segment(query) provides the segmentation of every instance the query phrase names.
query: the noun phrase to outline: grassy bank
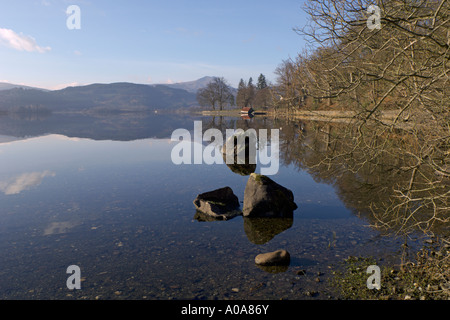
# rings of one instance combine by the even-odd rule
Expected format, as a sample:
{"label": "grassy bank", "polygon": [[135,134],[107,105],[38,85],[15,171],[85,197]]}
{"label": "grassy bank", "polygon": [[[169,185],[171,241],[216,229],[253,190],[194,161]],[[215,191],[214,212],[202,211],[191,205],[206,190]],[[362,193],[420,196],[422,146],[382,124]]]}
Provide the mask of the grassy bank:
{"label": "grassy bank", "polygon": [[448,241],[434,240],[430,239],[427,246],[419,251],[414,261],[409,261],[400,266],[381,266],[381,290],[368,290],[366,281],[369,276],[366,271],[368,266],[377,264],[373,258],[367,257],[350,257],[344,260],[344,270],[336,273],[331,284],[339,292],[342,299],[371,300],[450,300],[450,267],[449,263],[450,255],[450,245]]}

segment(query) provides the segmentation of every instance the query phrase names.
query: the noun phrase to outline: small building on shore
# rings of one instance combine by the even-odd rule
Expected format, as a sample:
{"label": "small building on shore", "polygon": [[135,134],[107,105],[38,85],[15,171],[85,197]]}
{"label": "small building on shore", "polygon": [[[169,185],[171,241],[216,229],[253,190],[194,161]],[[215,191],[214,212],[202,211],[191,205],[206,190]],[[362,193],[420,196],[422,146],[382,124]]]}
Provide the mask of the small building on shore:
{"label": "small building on shore", "polygon": [[241,115],[252,115],[254,113],[254,109],[251,107],[245,107],[241,109]]}

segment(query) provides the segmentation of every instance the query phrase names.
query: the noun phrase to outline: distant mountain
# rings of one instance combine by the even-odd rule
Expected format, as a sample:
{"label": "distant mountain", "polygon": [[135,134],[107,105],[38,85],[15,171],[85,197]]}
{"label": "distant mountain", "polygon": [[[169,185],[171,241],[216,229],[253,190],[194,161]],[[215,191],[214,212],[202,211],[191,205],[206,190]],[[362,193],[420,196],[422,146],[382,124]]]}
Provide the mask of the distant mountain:
{"label": "distant mountain", "polygon": [[92,111],[103,112],[126,111],[174,110],[192,107],[197,105],[196,94],[192,92],[163,85],[148,85],[128,83],[113,83],[111,84],[94,84],[85,86],[69,87],[61,90],[49,91],[44,91],[36,89],[26,89],[19,87],[0,91],[0,111],[26,112],[47,111]]}
{"label": "distant mountain", "polygon": [[[215,77],[210,76],[206,76],[197,80],[172,84],[166,84],[166,86],[173,88],[182,89],[196,94],[198,90],[206,87],[209,83],[213,81]],[[237,92],[236,88],[231,87],[232,94],[236,96]]]}
{"label": "distant mountain", "polygon": [[21,85],[13,84],[6,82],[0,82],[0,91],[13,89],[15,88],[32,89],[46,91],[48,91],[49,90],[33,87]]}
{"label": "distant mountain", "polygon": [[186,90],[186,91],[194,93],[197,93],[198,90],[205,87],[211,82],[214,80],[214,77],[208,76],[206,76],[194,81],[191,81],[172,84],[166,84],[166,86],[173,88]]}

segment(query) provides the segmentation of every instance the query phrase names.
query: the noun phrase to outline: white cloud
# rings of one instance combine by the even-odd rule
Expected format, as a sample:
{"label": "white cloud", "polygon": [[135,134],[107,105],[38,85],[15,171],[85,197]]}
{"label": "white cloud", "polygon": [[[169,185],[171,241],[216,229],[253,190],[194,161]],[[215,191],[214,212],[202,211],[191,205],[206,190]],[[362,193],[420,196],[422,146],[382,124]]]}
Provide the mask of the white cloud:
{"label": "white cloud", "polygon": [[18,34],[10,29],[0,28],[0,44],[14,49],[20,51],[35,52],[44,53],[49,51],[52,49],[49,47],[44,47],[38,46],[34,38],[22,34]]}

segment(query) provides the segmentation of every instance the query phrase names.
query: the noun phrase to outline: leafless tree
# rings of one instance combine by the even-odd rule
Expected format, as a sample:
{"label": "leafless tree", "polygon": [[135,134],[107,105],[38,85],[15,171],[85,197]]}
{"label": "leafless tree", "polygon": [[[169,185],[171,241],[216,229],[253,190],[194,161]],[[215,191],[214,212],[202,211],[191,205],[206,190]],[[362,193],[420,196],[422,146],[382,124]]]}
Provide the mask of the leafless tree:
{"label": "leafless tree", "polygon": [[226,80],[222,77],[215,77],[205,88],[201,89],[197,92],[197,100],[201,106],[206,107],[211,107],[216,111],[216,105],[221,111],[227,106],[234,105],[234,97],[232,93],[231,89]]}
{"label": "leafless tree", "polygon": [[[397,230],[408,232],[416,226],[426,231],[436,222],[446,222],[448,218],[450,191],[449,183],[450,169],[450,0],[377,0],[311,0],[305,2],[305,10],[311,18],[306,26],[294,30],[309,41],[310,47],[295,58],[284,61],[276,71],[278,78],[274,93],[276,106],[294,110],[305,106],[301,98],[306,92],[314,108],[352,110],[356,115],[351,123],[332,138],[339,147],[328,153],[321,163],[340,163],[353,164],[347,169],[356,172],[369,164],[380,163],[380,159],[396,157],[405,159],[399,170],[409,176],[408,183],[393,185],[391,201],[372,206],[380,228],[398,224]],[[375,18],[379,23],[375,28],[371,24]],[[376,12],[371,5],[377,5]]]}

